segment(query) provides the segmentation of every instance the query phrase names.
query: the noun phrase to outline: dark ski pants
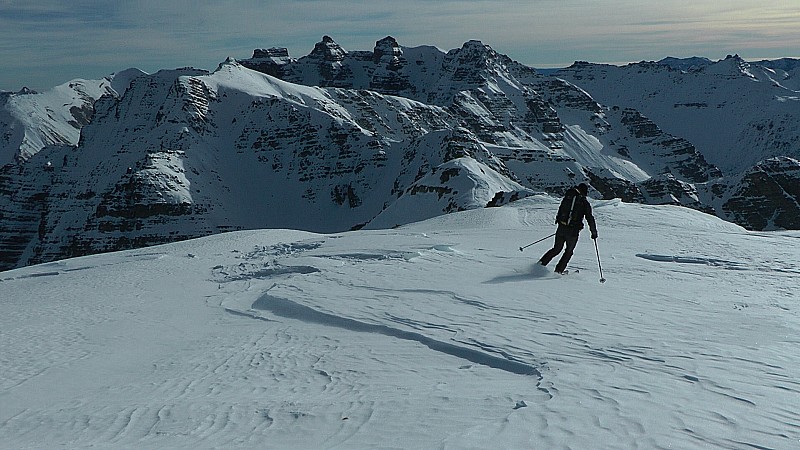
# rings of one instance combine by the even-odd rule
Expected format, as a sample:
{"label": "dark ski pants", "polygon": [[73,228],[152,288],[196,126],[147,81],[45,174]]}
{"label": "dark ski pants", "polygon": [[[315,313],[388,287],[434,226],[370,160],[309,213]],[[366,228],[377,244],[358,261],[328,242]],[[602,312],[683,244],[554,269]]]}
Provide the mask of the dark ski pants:
{"label": "dark ski pants", "polygon": [[540,263],[545,266],[562,251],[566,244],[566,249],[556,266],[555,271],[559,273],[563,272],[572,256],[578,241],[580,230],[573,228],[559,225],[555,237],[555,242],[553,247],[540,258]]}

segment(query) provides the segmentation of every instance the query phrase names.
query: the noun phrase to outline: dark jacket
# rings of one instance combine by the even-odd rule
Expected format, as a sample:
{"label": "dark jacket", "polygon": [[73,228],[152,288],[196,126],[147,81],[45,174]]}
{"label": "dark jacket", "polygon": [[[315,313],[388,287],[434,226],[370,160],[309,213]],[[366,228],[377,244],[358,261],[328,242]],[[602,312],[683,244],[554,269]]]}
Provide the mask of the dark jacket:
{"label": "dark jacket", "polygon": [[597,238],[597,232],[596,223],[592,213],[592,209],[590,204],[586,197],[576,188],[571,188],[565,195],[560,205],[556,218],[556,223],[561,227],[565,227],[572,230],[576,233],[583,229],[584,225],[583,220],[585,219],[589,226],[593,238]]}

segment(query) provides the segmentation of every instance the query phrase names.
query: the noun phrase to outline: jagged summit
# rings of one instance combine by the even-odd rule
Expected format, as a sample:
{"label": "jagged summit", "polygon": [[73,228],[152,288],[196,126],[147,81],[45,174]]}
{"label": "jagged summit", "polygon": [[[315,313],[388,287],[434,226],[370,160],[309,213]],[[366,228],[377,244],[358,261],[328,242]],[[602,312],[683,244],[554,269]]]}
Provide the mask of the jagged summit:
{"label": "jagged summit", "polygon": [[486,59],[490,59],[498,56],[497,52],[494,51],[491,46],[483,43],[482,41],[473,39],[465,42],[460,49],[454,49],[449,52],[456,53],[463,53],[463,52],[476,54],[485,55]]}
{"label": "jagged summit", "polygon": [[402,47],[398,43],[396,39],[391,36],[388,36],[378,41],[377,41],[373,51],[374,59],[377,62],[385,57],[394,58],[398,58],[402,57],[403,53]]}
{"label": "jagged summit", "polygon": [[506,64],[512,61],[509,58],[499,54],[489,46],[477,40],[470,40],[464,44],[461,48],[449,51],[445,63],[446,70],[452,70],[453,74],[453,79],[456,83],[461,82],[472,84],[480,84],[485,82],[495,74],[502,73],[507,71]]}
{"label": "jagged summit", "polygon": [[318,58],[328,62],[341,62],[347,54],[347,51],[345,50],[329,36],[325,35],[321,42],[317,43],[311,53],[306,57],[311,58]]}
{"label": "jagged summit", "polygon": [[477,40],[468,41],[462,47],[445,52],[433,46],[404,47],[391,35],[377,41],[372,51],[346,51],[326,35],[309,55],[298,58],[290,58],[287,53],[280,56],[261,50],[254,51],[253,58],[239,61],[245,66],[294,83],[317,86],[375,90],[380,93],[407,97],[415,100],[442,106],[450,105],[459,91],[482,87],[496,78],[507,78],[506,73],[513,70],[520,74],[527,71],[526,76],[535,73],[533,69],[525,67],[498,53],[489,46]]}
{"label": "jagged summit", "polygon": [[267,49],[255,49],[253,53],[253,59],[272,58],[289,58],[288,48],[283,47],[274,47]]}
{"label": "jagged summit", "polygon": [[753,73],[751,65],[737,54],[725,56],[726,58],[714,64],[705,66],[703,69],[706,73],[718,76],[731,77],[729,78],[744,77],[757,81],[758,79]]}

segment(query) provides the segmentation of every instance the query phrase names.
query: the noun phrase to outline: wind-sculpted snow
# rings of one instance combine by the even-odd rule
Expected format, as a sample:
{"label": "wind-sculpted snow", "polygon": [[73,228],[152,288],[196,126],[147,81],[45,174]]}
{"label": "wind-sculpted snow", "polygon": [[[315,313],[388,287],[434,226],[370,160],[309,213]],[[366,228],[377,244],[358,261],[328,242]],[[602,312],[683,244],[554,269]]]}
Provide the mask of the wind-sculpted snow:
{"label": "wind-sculpted snow", "polygon": [[421,343],[432,350],[460,358],[470,362],[520,375],[534,375],[541,379],[541,375],[536,368],[521,362],[492,355],[486,352],[429,338],[422,334],[398,329],[383,325],[365,323],[350,319],[316,311],[311,308],[280,298],[265,294],[252,305],[253,309],[267,311],[278,316],[334,327],[342,328],[346,330],[361,333],[373,333]]}
{"label": "wind-sculpted snow", "polygon": [[647,260],[661,262],[672,262],[682,264],[701,264],[724,268],[730,270],[747,270],[746,265],[736,262],[723,260],[712,258],[685,256],[675,255],[677,256],[644,254],[637,254],[636,256]]}
{"label": "wind-sculpted snow", "polygon": [[800,268],[797,261],[798,232],[751,232],[698,211],[672,206],[645,206],[613,201],[593,202],[600,235],[597,241],[607,283],[600,284],[595,247],[583,234],[565,277],[534,264],[551,240],[519,251],[520,246],[550,233],[557,200],[538,195],[502,207],[460,212],[393,229],[324,234],[287,230],[269,230],[228,233],[151,248],[77,258],[3,272],[0,276],[0,446],[11,448],[515,448],[794,448],[800,443],[798,361]]}
{"label": "wind-sculpted snow", "polygon": [[721,268],[721,269],[739,271],[753,270],[765,272],[779,272],[800,274],[800,265],[790,261],[782,261],[778,263],[773,262],[767,265],[761,266],[756,266],[750,265],[740,262],[697,256],[676,255],[637,254],[636,256],[646,260],[664,263],[691,264],[698,264]]}

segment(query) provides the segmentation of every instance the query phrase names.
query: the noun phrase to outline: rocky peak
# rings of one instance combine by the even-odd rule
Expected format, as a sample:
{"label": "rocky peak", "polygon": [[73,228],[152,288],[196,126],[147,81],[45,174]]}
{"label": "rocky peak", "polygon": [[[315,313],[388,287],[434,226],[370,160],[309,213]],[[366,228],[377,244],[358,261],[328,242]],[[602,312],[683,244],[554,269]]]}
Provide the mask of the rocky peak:
{"label": "rocky peak", "polygon": [[512,60],[498,54],[489,46],[477,40],[470,40],[459,49],[454,49],[447,53],[443,66],[446,71],[451,73],[452,80],[459,89],[468,89],[481,86],[494,76],[498,70],[507,71],[506,64]]}
{"label": "rocky peak", "polygon": [[393,37],[389,36],[376,42],[372,57],[373,63],[377,66],[371,76],[369,88],[376,91],[393,95],[404,95],[414,97],[417,92],[417,87],[412,86],[409,77],[408,72],[403,69],[407,64],[401,47]]}
{"label": "rocky peak", "polygon": [[274,47],[266,49],[255,49],[253,53],[253,59],[276,58],[289,58],[288,49],[283,47]]}
{"label": "rocky peak", "polygon": [[736,63],[737,64],[748,64],[737,54],[730,55],[729,53],[723,61],[732,61]]}
{"label": "rocky peak", "polygon": [[392,58],[401,57],[403,53],[401,48],[396,39],[390,36],[388,36],[378,41],[377,40],[373,53],[375,62],[379,62],[384,56],[388,56]]}
{"label": "rocky peak", "polygon": [[705,68],[706,73],[717,75],[727,78],[733,79],[742,77],[746,77],[757,81],[757,77],[752,73],[750,64],[744,60],[737,54],[733,55],[728,55],[725,59],[710,65]]}
{"label": "rocky peak", "polygon": [[482,55],[488,58],[497,56],[497,53],[488,45],[479,40],[469,40],[463,44],[459,51],[475,55]]}
{"label": "rocky peak", "polygon": [[265,49],[255,49],[253,52],[253,58],[239,61],[240,64],[248,68],[279,78],[284,78],[284,68],[296,60],[290,57],[287,48],[276,47]]}
{"label": "rocky peak", "polygon": [[344,60],[347,52],[329,36],[323,36],[322,41],[317,43],[312,51],[309,55],[310,58],[320,59],[327,62],[340,62]]}
{"label": "rocky peak", "polygon": [[502,57],[488,45],[484,44],[480,41],[476,40],[469,40],[459,49],[451,50],[447,55],[456,63],[468,67],[486,70],[495,65],[498,61],[507,59]]}
{"label": "rocky peak", "polygon": [[566,68],[571,69],[586,69],[591,68],[598,65],[598,64],[587,61],[581,60],[576,60],[578,61],[574,61],[571,65]]}

